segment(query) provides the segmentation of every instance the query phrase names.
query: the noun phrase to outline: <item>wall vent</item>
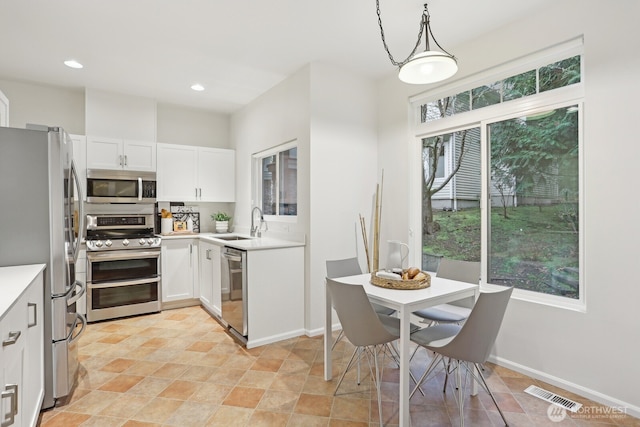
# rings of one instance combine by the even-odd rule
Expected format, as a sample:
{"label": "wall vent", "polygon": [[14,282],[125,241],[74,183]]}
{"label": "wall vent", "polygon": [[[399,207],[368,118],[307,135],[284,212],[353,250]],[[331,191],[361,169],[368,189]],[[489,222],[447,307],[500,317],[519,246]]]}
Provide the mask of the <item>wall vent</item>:
{"label": "wall vent", "polygon": [[569,399],[548,391],[533,385],[532,385],[523,391],[529,394],[536,397],[559,406],[574,413],[578,411],[582,406],[582,404],[573,401]]}

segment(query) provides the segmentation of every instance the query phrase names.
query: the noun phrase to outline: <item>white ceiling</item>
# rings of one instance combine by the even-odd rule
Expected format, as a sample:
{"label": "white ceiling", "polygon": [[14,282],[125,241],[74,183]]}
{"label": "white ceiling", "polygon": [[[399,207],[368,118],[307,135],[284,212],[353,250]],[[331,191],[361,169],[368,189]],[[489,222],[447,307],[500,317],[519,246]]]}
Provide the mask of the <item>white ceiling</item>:
{"label": "white ceiling", "polygon": [[[54,0],[0,0],[0,78],[80,88],[87,87],[147,97],[159,101],[227,113],[235,111],[308,63],[315,61],[331,63],[375,79],[395,72],[381,43],[374,0]],[[455,55],[455,46],[534,11],[554,0],[432,0],[429,6],[432,29],[439,43]],[[394,56],[399,61],[408,55],[416,41],[423,5],[420,0],[380,0],[385,36]],[[74,58],[85,65],[81,70],[67,68],[62,61]],[[189,86],[198,82],[207,89],[203,92],[194,92]]]}

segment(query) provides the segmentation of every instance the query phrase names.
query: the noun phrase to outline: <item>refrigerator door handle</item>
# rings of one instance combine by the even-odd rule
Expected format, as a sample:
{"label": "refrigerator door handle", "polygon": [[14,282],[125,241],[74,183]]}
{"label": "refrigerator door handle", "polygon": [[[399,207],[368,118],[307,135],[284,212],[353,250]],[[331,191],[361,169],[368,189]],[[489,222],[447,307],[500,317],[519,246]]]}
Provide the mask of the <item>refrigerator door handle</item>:
{"label": "refrigerator door handle", "polygon": [[[67,302],[67,305],[70,306],[75,303],[85,294],[86,290],[86,284],[80,281],[76,280],[73,285],[72,287],[73,291],[73,295],[71,295]],[[76,291],[79,285],[81,291]]]}
{"label": "refrigerator door handle", "polygon": [[[76,319],[70,333],[68,340],[69,345],[77,341],[85,329],[87,324],[86,318],[80,313],[76,313]],[[81,328],[79,332],[75,333],[79,322],[78,323],[79,320],[81,324]]]}
{"label": "refrigerator door handle", "polygon": [[[69,180],[71,185],[75,185],[77,191],[72,194],[77,194],[78,202],[78,235],[74,245],[74,263],[77,259],[80,251],[81,242],[81,238],[84,228],[85,219],[83,198],[81,182],[76,169],[75,164],[72,159],[70,172],[73,179]],[[72,225],[73,212],[70,212],[68,227],[70,231],[70,242],[74,242],[73,236],[74,232]],[[71,205],[73,204],[69,203],[69,210],[72,210]]]}

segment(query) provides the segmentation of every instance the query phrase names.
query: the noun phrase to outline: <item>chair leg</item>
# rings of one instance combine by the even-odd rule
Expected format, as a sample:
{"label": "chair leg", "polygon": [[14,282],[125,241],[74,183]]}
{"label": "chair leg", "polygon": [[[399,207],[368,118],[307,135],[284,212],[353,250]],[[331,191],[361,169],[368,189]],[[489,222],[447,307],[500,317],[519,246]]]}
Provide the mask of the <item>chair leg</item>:
{"label": "chair leg", "polygon": [[475,362],[474,366],[478,374],[479,379],[480,378],[484,388],[485,388],[491,397],[502,418],[504,422],[505,426],[509,427],[508,426],[507,420],[505,418],[503,413],[499,407],[497,402],[493,394],[487,384],[483,374],[482,373],[481,365],[476,363]]}
{"label": "chair leg", "polygon": [[[360,347],[356,347],[354,350],[350,359],[341,376],[334,392],[334,396],[337,395],[337,392],[345,376],[348,371],[352,366],[354,359],[357,353],[359,358],[360,356],[359,351]],[[359,359],[358,361],[358,367],[359,365]]]}
{"label": "chair leg", "polygon": [[360,362],[362,354],[362,349],[363,348],[359,347],[357,349],[358,356],[357,361],[357,384],[360,385],[361,383],[361,371],[360,366],[361,368]]}
{"label": "chair leg", "polygon": [[[386,348],[388,348],[391,358],[393,358],[399,369],[400,367],[400,356],[398,351],[393,344],[385,344]],[[410,377],[417,385],[418,382],[415,377],[411,371],[409,371]],[[423,396],[425,396],[424,391],[423,393],[422,389],[418,389]],[[410,362],[411,360],[412,356],[411,358],[410,356]],[[419,346],[415,347],[418,348]],[[415,355],[415,350],[414,353]]]}
{"label": "chair leg", "polygon": [[378,359],[378,351],[377,346],[374,346],[373,352],[374,350],[375,373],[375,377],[377,396],[378,403],[379,421],[381,427],[383,426],[382,410],[381,405],[381,378]]}
{"label": "chair leg", "polygon": [[344,331],[342,330],[341,329],[338,336],[332,345],[331,350],[334,350],[335,347],[339,341],[340,341],[344,334]]}
{"label": "chair leg", "polygon": [[462,370],[460,364],[465,363],[458,360],[456,362],[456,368],[457,372],[456,375],[457,381],[458,401],[460,421],[460,427],[464,427],[464,387],[461,386],[462,382]]}
{"label": "chair leg", "polygon": [[410,394],[409,399],[413,396],[419,388],[421,392],[424,396],[424,392],[420,389],[420,386],[437,365],[442,358],[442,356],[438,354],[435,354],[434,357],[428,366],[424,373],[418,381],[415,387]]}

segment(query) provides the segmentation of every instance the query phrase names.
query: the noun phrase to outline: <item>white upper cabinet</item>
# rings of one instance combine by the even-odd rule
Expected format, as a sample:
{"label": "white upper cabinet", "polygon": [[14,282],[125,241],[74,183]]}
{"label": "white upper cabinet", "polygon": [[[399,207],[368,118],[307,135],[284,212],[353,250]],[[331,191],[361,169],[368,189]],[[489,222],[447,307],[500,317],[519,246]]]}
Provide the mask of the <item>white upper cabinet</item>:
{"label": "white upper cabinet", "polygon": [[158,144],[157,163],[157,201],[172,201],[231,202],[235,201],[235,151],[233,150],[170,144]]}
{"label": "white upper cabinet", "polygon": [[198,163],[198,174],[199,196],[201,201],[228,202],[235,202],[235,150],[208,148],[199,148]]}
{"label": "white upper cabinet", "polygon": [[96,169],[128,170],[143,171],[156,171],[156,148],[157,144],[153,142],[128,140],[120,138],[111,138],[87,136],[87,169]]}
{"label": "white upper cabinet", "polygon": [[197,147],[169,144],[158,144],[157,161],[157,201],[197,201]]}

